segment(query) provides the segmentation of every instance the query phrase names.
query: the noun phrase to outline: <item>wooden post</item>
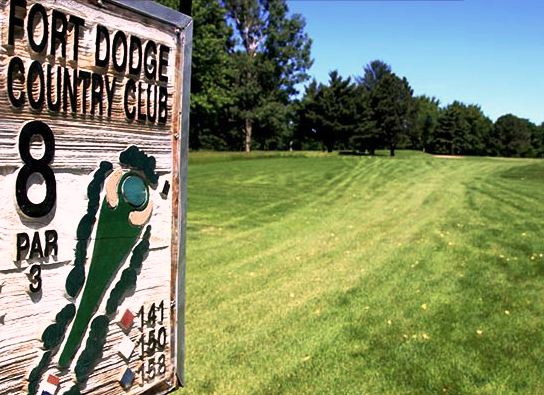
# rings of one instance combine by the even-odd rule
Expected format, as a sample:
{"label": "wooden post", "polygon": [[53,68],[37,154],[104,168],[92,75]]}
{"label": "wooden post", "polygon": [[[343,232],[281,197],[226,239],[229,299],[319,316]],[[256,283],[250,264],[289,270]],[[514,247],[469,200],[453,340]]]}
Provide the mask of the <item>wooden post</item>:
{"label": "wooden post", "polygon": [[3,211],[0,229],[0,249],[4,258],[0,263],[0,394],[84,393],[101,394],[164,394],[183,384],[184,342],[186,186],[192,24],[192,18],[147,0],[0,0],[0,67],[0,195]]}

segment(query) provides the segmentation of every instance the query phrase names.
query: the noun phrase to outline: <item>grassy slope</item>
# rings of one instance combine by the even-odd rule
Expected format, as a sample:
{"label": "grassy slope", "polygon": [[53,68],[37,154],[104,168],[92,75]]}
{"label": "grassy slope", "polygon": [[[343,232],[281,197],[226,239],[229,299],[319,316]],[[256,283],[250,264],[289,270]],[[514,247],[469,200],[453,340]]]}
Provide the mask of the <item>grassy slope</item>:
{"label": "grassy slope", "polygon": [[326,155],[267,157],[256,160],[239,160],[239,155],[190,154],[187,296],[187,388],[180,393],[263,394],[331,394],[544,393],[544,305],[542,301],[544,294],[544,204],[541,199],[544,183],[544,163],[526,160],[472,159],[439,159],[420,154],[401,153],[397,158],[340,157]]}

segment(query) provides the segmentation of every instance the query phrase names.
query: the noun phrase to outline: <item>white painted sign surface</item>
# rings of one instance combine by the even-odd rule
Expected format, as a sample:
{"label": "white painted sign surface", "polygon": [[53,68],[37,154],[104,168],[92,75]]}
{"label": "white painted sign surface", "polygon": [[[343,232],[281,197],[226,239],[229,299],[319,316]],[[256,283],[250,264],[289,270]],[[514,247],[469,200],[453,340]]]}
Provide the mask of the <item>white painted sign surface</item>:
{"label": "white painted sign surface", "polygon": [[0,200],[2,207],[0,234],[0,389],[0,394],[163,394],[177,386],[176,372],[182,371],[182,318],[178,298],[183,292],[183,235],[185,191],[181,188],[186,160],[186,93],[183,89],[189,76],[182,72],[190,61],[191,18],[172,20],[173,13],[145,1],[133,8],[130,1],[0,0]]}

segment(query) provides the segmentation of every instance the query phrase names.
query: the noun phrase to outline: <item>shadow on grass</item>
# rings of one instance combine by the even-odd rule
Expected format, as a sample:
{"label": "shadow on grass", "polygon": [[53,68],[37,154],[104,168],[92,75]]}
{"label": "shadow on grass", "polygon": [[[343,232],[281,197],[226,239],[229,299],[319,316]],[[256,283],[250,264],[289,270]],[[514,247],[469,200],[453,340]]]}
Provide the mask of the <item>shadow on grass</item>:
{"label": "shadow on grass", "polygon": [[533,181],[544,182],[544,162],[539,162],[541,163],[537,163],[516,167],[511,168],[499,174],[503,178],[524,181],[528,180]]}

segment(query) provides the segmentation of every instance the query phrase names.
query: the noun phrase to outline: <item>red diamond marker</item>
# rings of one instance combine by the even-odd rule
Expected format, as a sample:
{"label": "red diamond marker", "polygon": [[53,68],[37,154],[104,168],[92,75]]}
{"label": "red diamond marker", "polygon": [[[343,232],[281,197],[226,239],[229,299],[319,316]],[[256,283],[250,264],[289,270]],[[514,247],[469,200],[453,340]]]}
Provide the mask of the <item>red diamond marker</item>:
{"label": "red diamond marker", "polygon": [[47,382],[55,386],[58,386],[60,383],[60,378],[52,374],[49,374],[48,379],[47,377]]}
{"label": "red diamond marker", "polygon": [[119,323],[119,325],[123,330],[128,331],[131,327],[133,323],[135,317],[132,312],[128,309],[127,309],[123,315]]}

